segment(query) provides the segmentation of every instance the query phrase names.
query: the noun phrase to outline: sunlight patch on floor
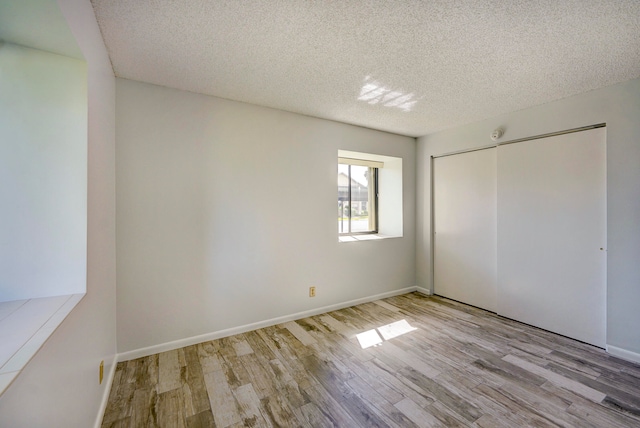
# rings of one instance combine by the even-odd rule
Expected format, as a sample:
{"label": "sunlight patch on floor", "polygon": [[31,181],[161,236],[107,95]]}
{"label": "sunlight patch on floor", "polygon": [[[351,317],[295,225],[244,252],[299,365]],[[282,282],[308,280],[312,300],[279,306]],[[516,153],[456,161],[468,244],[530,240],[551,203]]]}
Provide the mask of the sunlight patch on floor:
{"label": "sunlight patch on floor", "polygon": [[413,327],[404,319],[386,325],[357,334],[356,337],[363,350],[373,346],[377,346],[383,343],[383,342],[418,329]]}

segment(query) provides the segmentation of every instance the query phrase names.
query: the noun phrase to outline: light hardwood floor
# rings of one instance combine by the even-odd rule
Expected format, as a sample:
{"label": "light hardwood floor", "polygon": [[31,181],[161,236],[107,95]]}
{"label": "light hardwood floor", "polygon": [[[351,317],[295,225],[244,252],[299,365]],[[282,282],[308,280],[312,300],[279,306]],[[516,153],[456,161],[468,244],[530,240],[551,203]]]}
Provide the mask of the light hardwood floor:
{"label": "light hardwood floor", "polygon": [[[231,427],[254,426],[353,427],[401,427],[462,426],[485,427],[565,426],[580,427],[640,427],[640,366],[607,355],[603,350],[442,298],[413,293],[361,305],[118,364],[102,427]],[[363,349],[360,339],[367,343],[380,342]]]}

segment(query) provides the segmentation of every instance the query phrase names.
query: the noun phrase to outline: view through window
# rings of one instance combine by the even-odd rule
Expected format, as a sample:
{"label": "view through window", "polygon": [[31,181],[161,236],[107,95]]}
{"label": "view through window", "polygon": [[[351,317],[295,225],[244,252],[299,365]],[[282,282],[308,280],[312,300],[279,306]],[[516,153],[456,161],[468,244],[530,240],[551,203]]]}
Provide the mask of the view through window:
{"label": "view through window", "polygon": [[377,233],[377,168],[369,166],[353,164],[362,162],[345,163],[348,160],[342,160],[338,165],[338,232],[342,234]]}

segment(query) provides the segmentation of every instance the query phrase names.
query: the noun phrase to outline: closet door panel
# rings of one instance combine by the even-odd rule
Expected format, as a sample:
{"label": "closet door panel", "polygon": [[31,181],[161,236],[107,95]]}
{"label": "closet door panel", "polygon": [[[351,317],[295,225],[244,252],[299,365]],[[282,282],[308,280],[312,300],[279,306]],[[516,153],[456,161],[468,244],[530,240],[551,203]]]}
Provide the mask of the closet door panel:
{"label": "closet door panel", "polygon": [[498,268],[498,314],[599,346],[604,347],[606,343],[606,140],[605,127],[591,130],[500,146],[498,150],[498,212],[497,216],[498,236],[497,250]]}
{"label": "closet door panel", "polygon": [[497,307],[496,296],[496,148],[476,151],[433,159],[434,185],[434,294],[446,297],[495,312]]}

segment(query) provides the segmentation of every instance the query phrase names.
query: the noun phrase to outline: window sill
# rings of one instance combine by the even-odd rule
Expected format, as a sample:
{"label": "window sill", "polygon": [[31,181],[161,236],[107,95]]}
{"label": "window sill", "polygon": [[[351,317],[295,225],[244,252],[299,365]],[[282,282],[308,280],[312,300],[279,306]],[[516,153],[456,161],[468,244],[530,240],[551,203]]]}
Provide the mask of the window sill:
{"label": "window sill", "polygon": [[401,236],[395,236],[376,234],[364,234],[362,235],[343,235],[338,237],[338,242],[343,243],[350,242],[371,241],[389,239],[394,238],[398,238]]}
{"label": "window sill", "polygon": [[4,302],[0,302],[0,395],[4,392],[36,353],[82,298],[85,294],[73,294],[71,295],[59,296]]}

